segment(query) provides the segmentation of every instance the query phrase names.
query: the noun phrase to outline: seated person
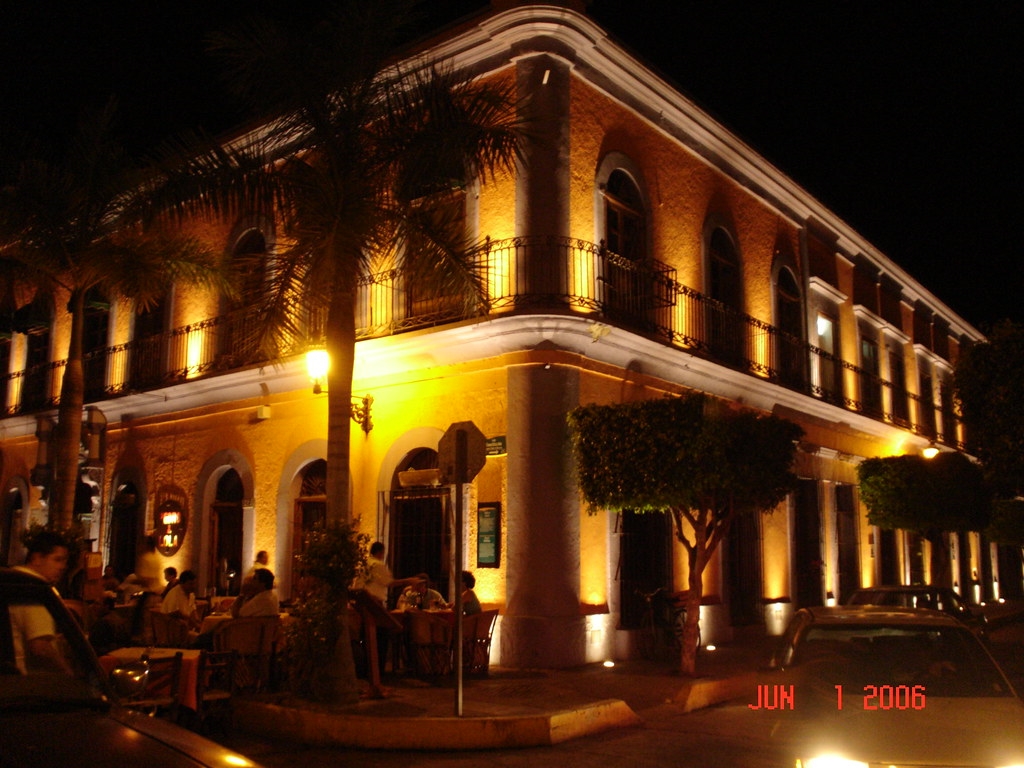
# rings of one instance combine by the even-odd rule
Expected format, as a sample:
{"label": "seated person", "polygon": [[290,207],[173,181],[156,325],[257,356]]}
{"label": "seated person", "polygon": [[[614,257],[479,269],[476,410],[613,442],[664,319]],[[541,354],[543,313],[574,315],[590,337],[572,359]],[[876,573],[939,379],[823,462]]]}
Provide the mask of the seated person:
{"label": "seated person", "polygon": [[176,586],[179,582],[177,569],[173,566],[169,566],[164,569],[164,576],[166,583],[166,585],[161,593],[161,599],[166,598],[168,592]]}
{"label": "seated person", "polygon": [[180,574],[179,583],[168,592],[161,605],[160,610],[165,614],[169,614],[186,623],[189,631],[193,633],[197,632],[201,624],[197,610],[195,595],[197,584],[197,576],[192,570],[186,570]]}
{"label": "seated person", "polygon": [[116,598],[121,583],[120,579],[116,576],[113,565],[107,565],[104,569],[101,584],[105,596],[112,596]]}
{"label": "seated person", "polygon": [[482,612],[482,608],[478,598],[473,590],[475,586],[475,576],[469,571],[462,571],[461,579],[464,589],[462,596],[463,615],[469,615],[476,614]]}
{"label": "seated person", "polygon": [[118,648],[129,646],[131,639],[131,620],[125,616],[117,613],[116,608],[116,600],[112,597],[105,597],[103,601],[98,604],[98,616],[89,633],[89,639],[97,655],[104,655]]}
{"label": "seated person", "polygon": [[252,579],[246,582],[239,596],[231,605],[231,614],[234,618],[255,617],[277,617],[280,612],[280,607],[278,595],[274,590],[274,575],[268,568],[260,568],[255,571]]}
{"label": "seated person", "polygon": [[397,606],[398,610],[420,609],[429,610],[444,609],[449,607],[440,594],[429,586],[429,578],[427,574],[422,573],[414,577],[414,582],[404,590],[398,600]]}

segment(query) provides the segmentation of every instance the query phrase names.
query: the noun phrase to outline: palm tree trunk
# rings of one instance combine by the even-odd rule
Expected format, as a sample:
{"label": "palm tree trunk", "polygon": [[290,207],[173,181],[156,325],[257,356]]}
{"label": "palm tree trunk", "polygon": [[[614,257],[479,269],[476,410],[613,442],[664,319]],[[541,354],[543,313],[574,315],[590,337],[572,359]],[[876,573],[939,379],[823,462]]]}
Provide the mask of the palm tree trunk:
{"label": "palm tree trunk", "polygon": [[327,518],[329,522],[343,521],[348,523],[353,518],[350,494],[350,444],[351,400],[355,345],[355,326],[354,293],[348,289],[342,288],[335,291],[330,304],[327,321],[327,349],[330,359],[330,369],[328,373],[327,484]]}
{"label": "palm tree trunk", "polygon": [[75,494],[79,478],[79,464],[84,396],[84,371],[82,357],[84,326],[84,291],[74,291],[68,303],[71,317],[71,333],[65,369],[63,374],[59,400],[58,419],[54,437],[54,468],[50,502],[50,522],[66,529],[73,521]]}

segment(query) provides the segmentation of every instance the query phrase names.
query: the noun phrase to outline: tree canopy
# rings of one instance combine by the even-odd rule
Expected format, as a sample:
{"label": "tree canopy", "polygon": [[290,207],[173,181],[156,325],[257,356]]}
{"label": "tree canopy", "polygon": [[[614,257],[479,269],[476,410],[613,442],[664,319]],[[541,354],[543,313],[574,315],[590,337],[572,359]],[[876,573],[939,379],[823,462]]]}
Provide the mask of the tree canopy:
{"label": "tree canopy", "polygon": [[703,590],[702,573],[737,514],[773,510],[795,486],[796,477],[791,468],[802,429],[791,421],[746,410],[736,410],[701,393],[621,404],[581,406],[568,415],[579,486],[589,507],[617,510],[662,511],[671,514],[675,536],[687,552],[689,563],[686,624],[683,632],[681,668],[685,674],[694,674],[699,608]]}
{"label": "tree canopy", "polygon": [[269,350],[321,327],[331,364],[327,376],[328,417],[327,498],[329,520],[352,519],[349,483],[351,395],[356,336],[355,304],[359,281],[369,274],[389,274],[397,290],[410,285],[425,299],[441,296],[471,312],[484,307],[484,280],[474,260],[480,250],[467,237],[463,191],[466,186],[515,169],[521,139],[512,84],[481,82],[440,62],[396,58],[396,46],[404,40],[418,3],[411,0],[345,0],[320,10],[314,22],[297,24],[257,16],[212,39],[212,50],[225,62],[228,85],[266,124],[235,142],[201,151],[189,146],[167,170],[160,190],[169,210],[184,218],[198,214],[233,217],[257,215],[275,223],[271,259],[274,267],[264,299],[263,346]]}
{"label": "tree canopy", "polygon": [[991,499],[980,467],[962,454],[954,452],[942,452],[931,459],[912,454],[867,459],[858,466],[861,499],[867,507],[869,523],[888,529],[903,529],[925,534],[938,531],[947,532],[981,530],[987,525],[991,508]]}
{"label": "tree canopy", "polygon": [[1008,497],[1024,495],[1024,368],[1024,328],[1020,325],[1007,321],[994,327],[986,342],[968,345],[962,350],[955,367],[954,384],[965,430],[967,451],[981,461],[989,481],[999,496]]}

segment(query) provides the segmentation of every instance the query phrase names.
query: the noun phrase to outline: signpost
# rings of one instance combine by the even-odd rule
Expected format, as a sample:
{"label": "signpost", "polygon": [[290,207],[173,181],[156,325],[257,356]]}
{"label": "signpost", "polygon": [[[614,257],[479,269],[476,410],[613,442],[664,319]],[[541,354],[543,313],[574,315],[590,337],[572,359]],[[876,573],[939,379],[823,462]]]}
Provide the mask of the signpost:
{"label": "signpost", "polygon": [[455,571],[452,581],[456,586],[455,594],[454,663],[456,679],[455,694],[455,715],[461,717],[463,713],[463,612],[460,565],[463,561],[463,484],[471,482],[483,467],[486,461],[486,438],[472,421],[452,423],[438,443],[438,460],[441,483],[455,486],[455,522],[453,535],[455,540],[454,553]]}

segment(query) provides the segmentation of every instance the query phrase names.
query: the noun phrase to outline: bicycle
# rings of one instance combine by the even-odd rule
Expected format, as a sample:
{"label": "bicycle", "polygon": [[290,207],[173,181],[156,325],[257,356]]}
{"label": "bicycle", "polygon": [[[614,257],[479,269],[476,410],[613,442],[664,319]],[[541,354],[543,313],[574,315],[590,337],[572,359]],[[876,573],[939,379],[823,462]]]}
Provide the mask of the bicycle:
{"label": "bicycle", "polygon": [[[637,594],[643,598],[645,606],[641,621],[639,636],[639,645],[641,654],[644,658],[655,660],[678,657],[682,648],[682,641],[687,612],[685,605],[686,592],[671,593],[663,586],[649,593],[637,590]],[[701,645],[700,627],[698,623],[697,648]]]}

